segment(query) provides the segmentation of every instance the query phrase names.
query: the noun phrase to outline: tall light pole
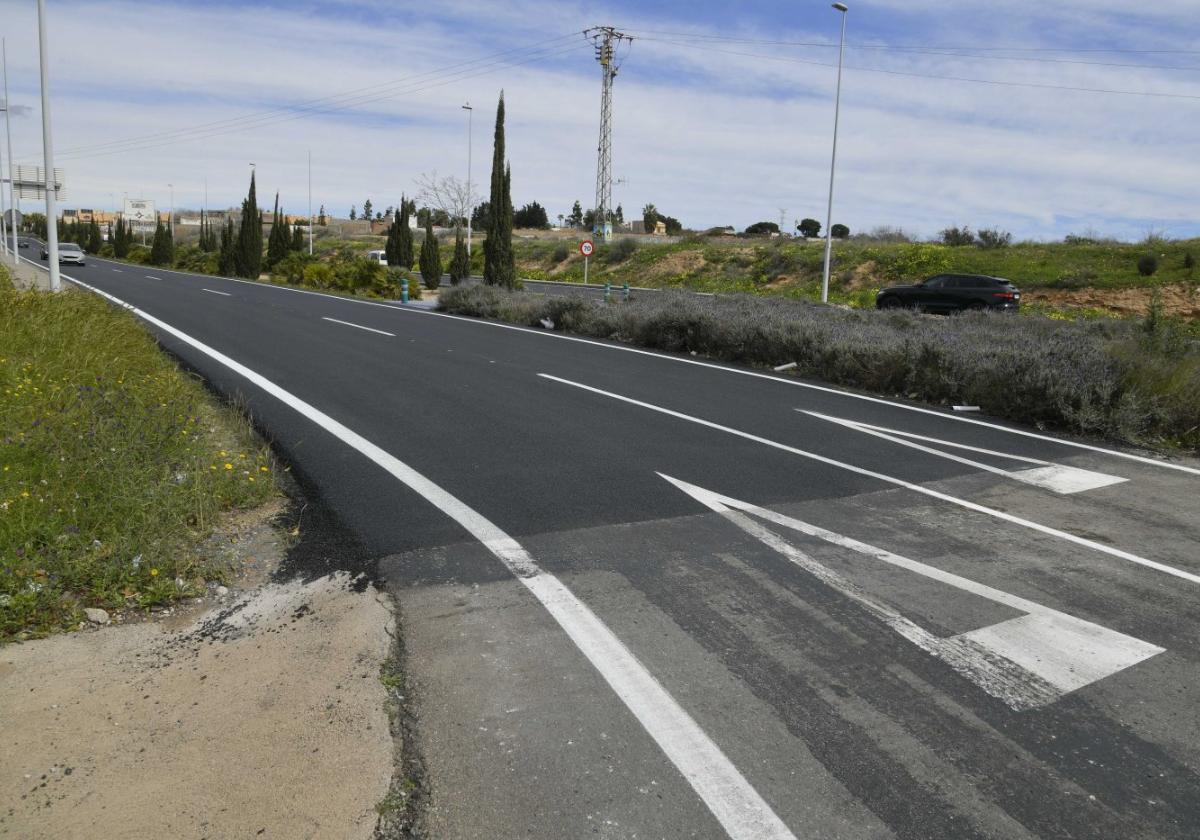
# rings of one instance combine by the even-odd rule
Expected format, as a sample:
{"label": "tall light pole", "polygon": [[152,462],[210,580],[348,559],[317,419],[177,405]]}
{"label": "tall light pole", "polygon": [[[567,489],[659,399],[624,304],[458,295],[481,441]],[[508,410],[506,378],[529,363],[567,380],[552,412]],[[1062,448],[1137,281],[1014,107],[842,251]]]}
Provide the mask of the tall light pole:
{"label": "tall light pole", "polygon": [[14,190],[15,170],[12,153],[10,118],[10,104],[7,81],[6,43],[0,38],[0,59],[3,65],[3,84],[5,104],[5,125],[7,145],[7,155],[9,174],[9,205],[13,212],[11,216],[12,226],[12,245],[15,265],[18,261],[17,218],[19,212]]}
{"label": "tall light pole", "polygon": [[169,228],[172,240],[173,241],[175,237],[174,222],[174,201],[173,184],[167,184],[170,191],[169,220]]}
{"label": "tall light pole", "polygon": [[49,91],[47,32],[45,6],[45,0],[38,0],[39,47],[42,119],[45,175],[45,204],[47,235],[47,248],[50,278],[50,290],[57,293],[61,288],[58,256],[57,216]]}
{"label": "tall light pole", "polygon": [[468,102],[461,107],[468,112],[468,162],[467,185],[467,254],[469,259],[471,255],[472,229],[473,200],[471,174],[472,166],[472,138],[473,108]]}
{"label": "tall light pole", "polygon": [[313,248],[314,224],[311,205],[312,201],[311,164],[311,148],[308,152],[308,206],[309,250],[309,255],[313,256]]}
{"label": "tall light pole", "polygon": [[836,94],[835,99],[835,116],[828,201],[826,223],[826,241],[821,299],[823,303],[828,303],[832,241],[832,209],[837,148],[838,125],[840,112],[840,94],[847,14],[848,8],[844,3],[836,2],[831,5],[842,14]]}

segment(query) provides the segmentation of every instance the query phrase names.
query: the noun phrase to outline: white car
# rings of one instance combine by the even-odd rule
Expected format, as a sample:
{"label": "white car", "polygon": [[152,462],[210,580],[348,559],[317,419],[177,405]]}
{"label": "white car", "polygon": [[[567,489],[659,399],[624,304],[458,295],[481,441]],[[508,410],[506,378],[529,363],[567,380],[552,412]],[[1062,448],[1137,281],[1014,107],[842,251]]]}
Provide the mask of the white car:
{"label": "white car", "polygon": [[[85,265],[85,253],[81,247],[74,243],[67,243],[66,242],[58,244],[58,260],[59,264],[67,263],[79,265]],[[41,259],[48,260],[49,256],[47,246],[43,244],[41,254]]]}
{"label": "white car", "polygon": [[382,250],[372,250],[367,252],[367,258],[382,265],[387,266],[387,258],[386,251]]}

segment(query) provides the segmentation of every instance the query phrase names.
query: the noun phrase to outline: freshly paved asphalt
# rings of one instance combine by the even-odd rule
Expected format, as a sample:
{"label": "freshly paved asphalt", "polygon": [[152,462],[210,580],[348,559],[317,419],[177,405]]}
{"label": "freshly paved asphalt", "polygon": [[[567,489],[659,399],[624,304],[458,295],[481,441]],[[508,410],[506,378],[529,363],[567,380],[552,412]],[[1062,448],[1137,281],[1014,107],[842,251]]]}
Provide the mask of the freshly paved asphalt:
{"label": "freshly paved asphalt", "polygon": [[[239,362],[311,404],[427,477],[501,527],[602,620],[697,723],[797,838],[1195,838],[1200,824],[1200,583],[1098,550],[1107,546],[1191,575],[1200,574],[1200,475],[937,415],[682,360],[416,310],[94,259],[65,273],[130,303]],[[241,400],[323,506],[398,595],[411,687],[430,790],[429,837],[778,837],[721,821],[550,615],[486,548],[418,493],[272,396],[177,338],[158,331],[163,344],[229,398]],[[1025,612],[754,516],[749,516],[851,584],[832,583],[666,481],[662,475],[864,542],[1164,649],[1034,708],[1015,708],[896,629],[906,621],[941,639],[1002,623]],[[934,439],[912,442],[1012,471],[1032,465],[946,445],[955,443],[1122,477],[1123,482],[1066,496],[803,413],[799,409]],[[1056,529],[1049,533],[765,443],[778,443]],[[1085,670],[1108,653],[1076,650],[1052,632],[1068,671]],[[900,618],[884,621],[862,598],[893,608]]]}

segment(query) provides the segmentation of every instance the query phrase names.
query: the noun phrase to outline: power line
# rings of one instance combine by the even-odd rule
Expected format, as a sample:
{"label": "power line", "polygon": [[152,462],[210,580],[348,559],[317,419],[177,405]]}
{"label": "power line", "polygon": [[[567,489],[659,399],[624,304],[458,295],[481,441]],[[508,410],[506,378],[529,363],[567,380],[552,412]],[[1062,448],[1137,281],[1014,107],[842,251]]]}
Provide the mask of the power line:
{"label": "power line", "polygon": [[[1135,96],[1195,100],[1200,100],[1200,94],[1186,94],[1087,87],[1029,82],[1022,82],[921,73],[848,65],[844,68],[864,72],[909,77],[1009,87],[1016,87]],[[816,66],[836,68],[836,64],[812,60],[717,49],[688,42],[649,37],[644,37],[640,40],[655,41],[698,50],[759,59]]]}
{"label": "power line", "polygon": [[[408,95],[493,72],[499,69],[551,58],[582,48],[577,41],[567,45],[545,46],[577,37],[579,33],[575,32],[522,47],[507,50],[477,59],[387,82],[304,101],[296,104],[173,130],[65,150],[62,157],[77,159],[155,148],[176,143],[208,138],[226,133],[257,128],[302,117],[335,113],[360,105],[400,95]],[[496,57],[519,54],[505,61]]]}
{"label": "power line", "polygon": [[[1062,53],[1127,54],[1200,55],[1200,50],[1190,49],[1083,48],[1051,47],[971,46],[870,44],[846,44],[846,48],[893,51],[936,50],[940,51],[1013,52],[1058,52]],[[677,32],[657,30],[630,30],[640,38],[658,35],[724,42],[782,46],[837,48],[839,44],[824,41],[818,42],[807,42],[733,37],[691,32]]]}

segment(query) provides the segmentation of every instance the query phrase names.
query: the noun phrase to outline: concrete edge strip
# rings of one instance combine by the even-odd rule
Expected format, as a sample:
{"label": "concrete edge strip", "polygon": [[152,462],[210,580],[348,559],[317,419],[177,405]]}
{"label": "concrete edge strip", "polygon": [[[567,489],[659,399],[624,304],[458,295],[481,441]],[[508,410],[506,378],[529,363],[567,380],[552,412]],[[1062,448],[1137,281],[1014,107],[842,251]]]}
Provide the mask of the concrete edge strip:
{"label": "concrete edge strip", "polygon": [[554,575],[543,571],[518,542],[476,511],[415,470],[339,422],[249,368],[157,318],[109,294],[63,274],[66,279],[126,309],[232,370],[374,462],[458,523],[491,551],[547,610],[678,769],[733,840],[797,840],[792,833],[720,749],[615,634]]}
{"label": "concrete edge strip", "polygon": [[539,377],[553,381],[703,426],[809,459],[898,486],[990,516],[1115,557],[1195,583],[1200,584],[1200,575],[1152,560],[1063,531],[898,478],[840,461],[690,415],[545,373],[538,373]]}

